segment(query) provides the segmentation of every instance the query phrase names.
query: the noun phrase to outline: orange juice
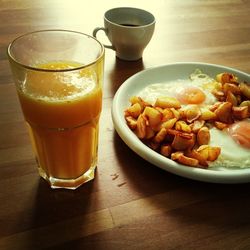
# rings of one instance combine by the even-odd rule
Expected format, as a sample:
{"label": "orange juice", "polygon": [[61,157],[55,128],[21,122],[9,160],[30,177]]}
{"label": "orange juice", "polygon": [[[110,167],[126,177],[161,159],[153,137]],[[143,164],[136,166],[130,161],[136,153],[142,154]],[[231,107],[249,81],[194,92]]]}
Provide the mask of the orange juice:
{"label": "orange juice", "polygon": [[98,130],[98,126],[102,103],[102,87],[99,81],[98,72],[90,66],[86,68],[67,71],[68,70],[82,65],[72,62],[62,62],[58,61],[39,65],[40,69],[56,70],[54,71],[28,71],[24,83],[18,91],[20,101],[26,122],[27,122],[32,140],[32,142],[39,168],[40,175],[52,183],[52,187],[63,186],[70,188],[71,184],[74,187],[94,178],[94,171],[97,160]]}

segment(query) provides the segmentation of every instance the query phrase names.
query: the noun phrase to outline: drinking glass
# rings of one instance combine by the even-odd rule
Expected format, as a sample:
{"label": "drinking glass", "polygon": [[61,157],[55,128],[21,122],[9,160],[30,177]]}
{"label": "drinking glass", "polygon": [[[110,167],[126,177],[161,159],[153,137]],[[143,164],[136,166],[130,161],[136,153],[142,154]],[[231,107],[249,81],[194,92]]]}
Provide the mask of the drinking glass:
{"label": "drinking glass", "polygon": [[91,36],[78,32],[62,30],[42,30],[23,35],[15,39],[8,47],[8,57],[22,110],[29,132],[40,176],[46,180],[52,188],[62,188],[75,189],[84,183],[94,178],[95,169],[97,164],[99,119],[102,107],[102,91],[104,56],[104,46]]}

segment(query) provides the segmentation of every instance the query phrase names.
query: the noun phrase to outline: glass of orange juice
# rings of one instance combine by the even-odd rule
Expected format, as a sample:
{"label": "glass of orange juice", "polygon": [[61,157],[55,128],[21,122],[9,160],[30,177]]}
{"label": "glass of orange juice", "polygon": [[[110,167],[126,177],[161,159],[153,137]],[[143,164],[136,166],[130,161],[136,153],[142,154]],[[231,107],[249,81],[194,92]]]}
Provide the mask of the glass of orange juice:
{"label": "glass of orange juice", "polygon": [[104,56],[104,49],[101,43],[91,36],[78,32],[62,30],[44,30],[30,33],[20,36],[11,43],[8,48],[8,57],[21,106],[28,128],[38,166],[40,176],[47,180],[52,188],[62,188],[75,189],[84,183],[94,178],[95,170],[97,163],[99,119],[102,107],[102,91]]}

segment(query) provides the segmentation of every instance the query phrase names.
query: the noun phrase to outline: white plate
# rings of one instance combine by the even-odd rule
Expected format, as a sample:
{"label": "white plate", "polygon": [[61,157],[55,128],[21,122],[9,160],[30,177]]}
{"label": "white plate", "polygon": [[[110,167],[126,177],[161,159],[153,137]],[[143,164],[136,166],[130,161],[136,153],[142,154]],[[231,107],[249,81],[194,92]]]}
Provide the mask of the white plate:
{"label": "white plate", "polygon": [[144,70],[134,75],[125,81],[118,90],[115,95],[112,106],[112,117],[115,128],[117,132],[124,142],[136,153],[149,162],[167,171],[180,176],[201,181],[217,183],[241,183],[250,182],[250,168],[244,169],[231,169],[216,170],[195,168],[182,165],[175,162],[165,157],[154,151],[140,141],[127,125],[124,116],[124,110],[130,105],[129,100],[131,96],[136,95],[149,84],[156,83],[167,82],[179,79],[187,79],[192,72],[197,68],[212,77],[221,72],[230,72],[235,74],[241,79],[239,80],[250,82],[250,75],[235,69],[213,64],[199,63],[174,63]]}

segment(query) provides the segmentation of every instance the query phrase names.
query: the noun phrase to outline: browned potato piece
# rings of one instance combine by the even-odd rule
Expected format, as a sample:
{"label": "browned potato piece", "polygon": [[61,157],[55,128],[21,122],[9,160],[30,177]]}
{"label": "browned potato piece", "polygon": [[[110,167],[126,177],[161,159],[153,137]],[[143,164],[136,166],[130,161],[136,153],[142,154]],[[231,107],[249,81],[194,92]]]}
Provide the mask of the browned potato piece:
{"label": "browned potato piece", "polygon": [[241,93],[241,91],[238,85],[237,85],[233,83],[225,83],[223,86],[223,91],[226,93],[229,91],[234,94],[237,95]]}
{"label": "browned potato piece", "polygon": [[195,138],[193,133],[186,133],[177,131],[177,132],[171,145],[174,149],[179,151],[186,150],[193,147],[195,143]]}
{"label": "browned potato piece", "polygon": [[185,132],[189,133],[191,132],[191,128],[185,121],[180,120],[179,122],[178,120],[175,124],[175,128],[176,130]]}
{"label": "browned potato piece", "polygon": [[208,161],[215,161],[218,157],[219,156],[221,151],[220,147],[214,147],[207,145],[203,145],[201,146],[197,149],[197,153],[198,151],[204,158],[205,159]]}
{"label": "browned potato piece", "polygon": [[216,118],[216,114],[212,111],[208,109],[202,109],[200,118],[198,119],[206,121],[210,120],[214,120]]}
{"label": "browned potato piece", "polygon": [[171,146],[169,145],[164,145],[164,143],[161,147],[160,152],[163,156],[168,157],[170,157],[172,150]]}
{"label": "browned potato piece", "polygon": [[190,106],[186,109],[184,110],[184,114],[187,121],[187,122],[191,123],[195,120],[199,119],[200,115],[201,115],[201,111],[199,107],[196,105],[192,105]]}
{"label": "browned potato piece", "polygon": [[224,101],[225,97],[225,93],[221,90],[218,90],[214,89],[213,91],[212,89],[212,94],[220,101]]}
{"label": "browned potato piece", "polygon": [[197,136],[197,141],[199,145],[201,145],[208,144],[210,140],[210,133],[208,128],[207,127],[203,127],[198,131]]}
{"label": "browned potato piece", "polygon": [[157,149],[158,151],[158,149],[160,145],[161,144],[151,141],[149,141],[145,144],[148,146],[152,149],[156,151]]}
{"label": "browned potato piece", "polygon": [[136,103],[132,105],[128,108],[127,109],[126,111],[134,118],[138,118],[138,117],[141,113],[142,112],[142,108],[140,104],[138,103]]}
{"label": "browned potato piece", "polygon": [[150,104],[146,102],[140,97],[136,96],[132,96],[130,99],[131,106],[132,105],[136,103],[140,104],[141,108],[142,108],[142,110],[147,106],[151,106]]}
{"label": "browned potato piece", "polygon": [[199,163],[200,162],[196,159],[188,157],[183,154],[183,152],[178,152],[178,151],[176,152],[171,154],[171,159],[180,163],[188,166],[197,167]]}
{"label": "browned potato piece", "polygon": [[155,132],[150,126],[146,126],[146,132],[145,139],[150,139],[154,137],[155,136]]}
{"label": "browned potato piece", "polygon": [[224,123],[232,123],[232,118],[231,114],[232,108],[232,104],[229,102],[223,102],[215,111],[216,116],[218,120]]}
{"label": "browned potato piece", "polygon": [[223,83],[228,83],[237,82],[237,80],[238,80],[236,76],[230,73],[221,73],[217,75],[216,78],[217,81],[222,83],[225,84]]}
{"label": "browned potato piece", "polygon": [[180,112],[174,108],[170,108],[170,109],[174,116],[177,120],[180,118]]}
{"label": "browned potato piece", "polygon": [[155,105],[156,107],[167,108],[175,108],[177,109],[181,107],[181,105],[179,101],[175,98],[174,97],[170,97],[166,96],[167,97],[161,97],[157,98]]}
{"label": "browned potato piece", "polygon": [[173,118],[169,120],[162,123],[161,126],[162,128],[169,129],[173,128],[177,120],[176,118]]}
{"label": "browned potato piece", "polygon": [[167,133],[167,129],[163,128],[161,128],[161,129],[155,136],[153,140],[155,141],[153,142],[159,143],[163,141],[164,140]]}
{"label": "browned potato piece", "polygon": [[241,91],[242,94],[249,99],[250,99],[250,85],[242,82],[243,83],[240,83],[239,87]]}
{"label": "browned potato piece", "polygon": [[195,150],[193,150],[189,151],[191,150],[188,151],[184,154],[188,157],[193,158],[198,160],[200,165],[206,168],[208,167],[208,164],[206,160],[200,153]]}
{"label": "browned potato piece", "polygon": [[126,116],[125,118],[127,122],[127,124],[132,130],[136,129],[137,125],[137,120],[131,116]]}
{"label": "browned potato piece", "polygon": [[162,113],[155,109],[156,108],[150,107],[146,107],[144,110],[143,114],[147,119],[149,124],[152,128],[158,125],[161,121],[162,117]]}
{"label": "browned potato piece", "polygon": [[214,122],[215,127],[221,130],[222,130],[228,127],[228,124],[217,121]]}
{"label": "browned potato piece", "polygon": [[214,112],[222,103],[223,102],[219,101],[215,103],[211,106],[209,108],[210,111]]}
{"label": "browned potato piece", "polygon": [[145,117],[142,114],[138,117],[137,122],[137,126],[135,132],[138,137],[138,138],[143,139],[145,138],[146,134],[146,121]]}
{"label": "browned potato piece", "polygon": [[250,100],[248,100],[241,102],[242,103],[238,106],[242,107],[247,106],[248,108],[249,113],[250,111]]}
{"label": "browned potato piece", "polygon": [[247,106],[243,106],[241,107],[233,107],[232,110],[234,118],[239,119],[237,120],[241,120],[249,117],[250,115],[249,110],[248,112],[248,108]]}
{"label": "browned potato piece", "polygon": [[171,119],[175,117],[172,111],[170,110],[172,109],[166,108],[164,109],[163,109],[162,113],[163,115],[162,122],[169,121],[167,120]]}
{"label": "browned potato piece", "polygon": [[230,91],[227,92],[226,101],[231,103],[233,106],[237,106],[238,102],[238,101],[235,95]]}
{"label": "browned potato piece", "polygon": [[204,120],[196,120],[191,124],[190,125],[190,126],[192,130],[192,132],[197,133],[199,129],[200,129],[204,126],[205,122]]}

